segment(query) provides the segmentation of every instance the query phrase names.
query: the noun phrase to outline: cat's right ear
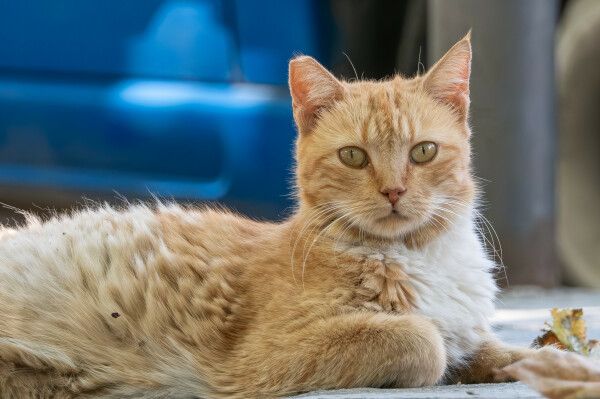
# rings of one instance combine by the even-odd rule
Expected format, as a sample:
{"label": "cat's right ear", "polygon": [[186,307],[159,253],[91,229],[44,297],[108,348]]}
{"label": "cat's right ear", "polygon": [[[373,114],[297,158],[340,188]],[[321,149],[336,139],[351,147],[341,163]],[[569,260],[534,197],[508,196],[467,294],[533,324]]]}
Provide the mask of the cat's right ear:
{"label": "cat's right ear", "polygon": [[463,120],[467,120],[470,101],[469,81],[471,69],[471,58],[472,58],[470,37],[472,32],[470,30],[465,37],[451,48],[430,70],[427,74],[424,81],[424,86],[435,99],[454,108]]}
{"label": "cat's right ear", "polygon": [[300,134],[308,134],[312,129],[321,112],[334,104],[335,102],[343,97],[346,89],[331,73],[310,56],[299,56],[290,61],[289,68],[289,84],[293,102],[294,116],[299,129]]}

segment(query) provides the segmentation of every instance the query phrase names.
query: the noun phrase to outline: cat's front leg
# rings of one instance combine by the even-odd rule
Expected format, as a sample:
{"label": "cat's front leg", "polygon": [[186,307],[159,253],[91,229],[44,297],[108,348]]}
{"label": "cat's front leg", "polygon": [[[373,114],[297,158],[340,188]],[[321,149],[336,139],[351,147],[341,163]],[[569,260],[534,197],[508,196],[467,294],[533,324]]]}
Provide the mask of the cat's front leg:
{"label": "cat's front leg", "polygon": [[488,336],[471,357],[467,359],[467,364],[447,377],[448,382],[469,384],[478,383],[505,382],[514,381],[508,377],[499,377],[495,371],[518,361],[524,358],[534,356],[538,350],[529,348],[515,346],[504,343],[494,337]]}
{"label": "cat's front leg", "polygon": [[412,314],[396,315],[376,312],[360,311],[347,314],[338,315],[313,322],[291,335],[283,348],[270,355],[265,375],[269,378],[258,382],[257,390],[245,397],[266,397],[303,392],[319,389],[335,389],[361,387],[416,387],[436,384],[442,377],[446,368],[446,353],[441,335],[434,324],[422,316]]}

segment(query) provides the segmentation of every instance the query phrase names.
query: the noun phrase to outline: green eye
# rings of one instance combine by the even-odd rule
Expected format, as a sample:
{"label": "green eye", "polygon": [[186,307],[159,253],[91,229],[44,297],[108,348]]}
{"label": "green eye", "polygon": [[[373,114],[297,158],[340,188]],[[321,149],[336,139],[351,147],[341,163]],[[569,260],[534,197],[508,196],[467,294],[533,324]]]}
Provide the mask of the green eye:
{"label": "green eye", "polygon": [[425,163],[431,161],[437,153],[437,145],[432,142],[423,142],[416,145],[411,151],[411,160],[415,163]]}
{"label": "green eye", "polygon": [[344,147],[339,150],[339,156],[341,161],[345,164],[352,167],[361,168],[365,167],[368,163],[368,159],[365,151],[357,147]]}

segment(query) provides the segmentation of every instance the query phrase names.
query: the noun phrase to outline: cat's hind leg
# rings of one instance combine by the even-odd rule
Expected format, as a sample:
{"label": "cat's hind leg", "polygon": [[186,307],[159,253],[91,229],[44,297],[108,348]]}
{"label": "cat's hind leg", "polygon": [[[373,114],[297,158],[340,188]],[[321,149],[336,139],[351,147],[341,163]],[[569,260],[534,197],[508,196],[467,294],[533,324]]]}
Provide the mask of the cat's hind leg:
{"label": "cat's hind leg", "polygon": [[481,383],[504,382],[515,381],[508,376],[502,378],[497,376],[495,371],[507,366],[524,358],[533,356],[538,350],[530,348],[522,347],[506,344],[493,337],[489,336],[481,345],[478,349],[467,361],[465,365],[449,375],[447,378],[448,382],[455,383],[460,382],[464,384]]}

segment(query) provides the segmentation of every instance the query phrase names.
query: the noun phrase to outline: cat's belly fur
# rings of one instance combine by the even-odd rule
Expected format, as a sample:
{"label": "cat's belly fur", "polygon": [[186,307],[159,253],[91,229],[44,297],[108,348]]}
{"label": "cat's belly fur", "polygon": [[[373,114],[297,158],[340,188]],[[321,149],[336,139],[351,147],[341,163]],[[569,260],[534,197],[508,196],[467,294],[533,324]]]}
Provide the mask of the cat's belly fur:
{"label": "cat's belly fur", "polygon": [[495,265],[486,254],[468,219],[464,222],[458,223],[423,249],[418,251],[408,249],[403,245],[384,249],[367,247],[356,247],[346,248],[347,252],[361,258],[372,258],[382,261],[390,267],[399,267],[409,278],[409,283],[416,292],[416,298],[413,311],[430,319],[438,326],[445,341],[449,366],[457,366],[478,348],[482,340],[482,332],[490,332],[489,319],[493,314],[497,287],[491,272]]}

